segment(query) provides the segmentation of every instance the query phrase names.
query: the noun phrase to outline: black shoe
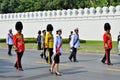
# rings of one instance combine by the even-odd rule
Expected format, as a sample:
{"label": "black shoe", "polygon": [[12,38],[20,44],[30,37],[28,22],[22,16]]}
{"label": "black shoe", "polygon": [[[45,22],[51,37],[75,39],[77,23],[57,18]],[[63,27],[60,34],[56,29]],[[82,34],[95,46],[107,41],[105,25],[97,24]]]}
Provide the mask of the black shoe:
{"label": "black shoe", "polygon": [[43,54],[40,54],[41,58],[43,58]]}
{"label": "black shoe", "polygon": [[74,60],[74,62],[79,62],[76,60]]}
{"label": "black shoe", "polygon": [[17,66],[13,66],[17,69],[18,69]]}
{"label": "black shoe", "polygon": [[100,61],[104,64],[107,64],[102,60]]}
{"label": "black shoe", "polygon": [[67,58],[72,62],[72,59],[71,61],[70,57]]}
{"label": "black shoe", "polygon": [[48,63],[48,56],[46,59],[46,63]]}
{"label": "black shoe", "polygon": [[12,56],[12,54],[7,54],[10,56]]}
{"label": "black shoe", "polygon": [[56,72],[55,74],[58,76],[61,76],[61,74]]}

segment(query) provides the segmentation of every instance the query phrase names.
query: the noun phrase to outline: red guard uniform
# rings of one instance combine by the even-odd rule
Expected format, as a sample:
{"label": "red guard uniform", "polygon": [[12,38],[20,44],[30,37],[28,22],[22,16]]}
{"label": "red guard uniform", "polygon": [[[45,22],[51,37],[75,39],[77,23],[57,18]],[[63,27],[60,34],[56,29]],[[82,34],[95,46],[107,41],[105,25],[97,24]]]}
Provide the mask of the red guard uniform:
{"label": "red guard uniform", "polygon": [[[104,43],[105,55],[102,61],[104,62],[107,61],[107,64],[111,64],[110,57],[110,51],[112,48],[112,38],[110,33],[108,34],[109,33],[104,33],[103,38]],[[107,49],[105,45],[105,44],[107,44]]]}
{"label": "red guard uniform", "polygon": [[16,61],[15,65],[16,69],[21,70],[22,69],[21,60],[22,57],[25,49],[24,40],[23,34],[18,33],[14,35],[13,38],[13,42],[15,50],[17,54],[16,55]]}
{"label": "red guard uniform", "polygon": [[112,38],[110,34],[104,33],[103,37],[104,43],[104,49],[105,47],[106,42],[107,44],[109,49],[112,49]]}

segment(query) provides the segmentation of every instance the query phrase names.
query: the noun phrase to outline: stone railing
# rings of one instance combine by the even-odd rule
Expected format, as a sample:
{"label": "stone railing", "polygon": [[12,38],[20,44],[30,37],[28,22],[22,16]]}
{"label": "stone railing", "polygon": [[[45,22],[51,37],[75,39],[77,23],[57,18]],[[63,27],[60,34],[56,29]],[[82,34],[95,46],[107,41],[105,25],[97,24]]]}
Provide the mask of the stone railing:
{"label": "stone railing", "polygon": [[62,10],[45,11],[31,12],[15,13],[1,14],[0,15],[0,20],[14,20],[18,19],[16,20],[21,19],[38,19],[36,18],[41,19],[46,19],[47,17],[47,19],[51,18],[49,19],[56,18],[71,17],[80,17],[84,18],[87,17],[89,18],[91,16],[100,16],[98,17],[103,16],[109,16],[120,15],[120,6],[115,6],[117,7],[109,6],[111,7],[106,7],[100,8],[102,7],[92,8],[94,7],[89,8],[81,9],[83,8],[78,9],[74,9]]}

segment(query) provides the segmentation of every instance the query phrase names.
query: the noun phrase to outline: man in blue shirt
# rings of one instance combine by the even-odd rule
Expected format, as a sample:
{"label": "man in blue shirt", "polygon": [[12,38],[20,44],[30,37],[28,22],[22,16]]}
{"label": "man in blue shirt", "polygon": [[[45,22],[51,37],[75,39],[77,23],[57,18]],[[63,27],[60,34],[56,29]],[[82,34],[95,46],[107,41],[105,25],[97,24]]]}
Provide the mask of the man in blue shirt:
{"label": "man in blue shirt", "polygon": [[74,62],[78,62],[76,58],[77,48],[81,46],[80,45],[79,34],[78,35],[79,31],[77,27],[74,31],[74,33],[71,37],[70,44],[71,49],[72,49],[71,53],[69,57],[69,60],[72,61],[72,57]]}

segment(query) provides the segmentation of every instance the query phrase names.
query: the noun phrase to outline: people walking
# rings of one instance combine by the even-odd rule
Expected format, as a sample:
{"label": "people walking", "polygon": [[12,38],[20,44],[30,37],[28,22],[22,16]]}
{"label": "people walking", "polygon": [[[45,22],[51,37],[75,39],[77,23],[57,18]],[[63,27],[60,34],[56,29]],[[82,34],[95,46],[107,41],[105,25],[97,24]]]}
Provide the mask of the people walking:
{"label": "people walking", "polygon": [[118,47],[118,55],[120,55],[120,31],[117,39]]}
{"label": "people walking", "polygon": [[53,41],[54,43],[52,31],[53,31],[53,26],[50,24],[48,24],[47,27],[47,33],[45,39],[46,49],[47,47],[48,52],[48,56],[46,58],[46,62],[50,64],[52,63],[52,59],[51,58],[53,54]]}
{"label": "people walking", "polygon": [[71,40],[71,36],[73,35],[73,31],[70,31],[69,39],[69,43]]}
{"label": "people walking", "polygon": [[17,70],[22,71],[23,71],[22,64],[21,66],[21,61],[25,48],[24,37],[22,33],[23,26],[22,21],[21,23],[20,21],[16,23],[15,28],[17,31],[17,32],[13,37],[14,48],[16,53],[16,62],[14,66]]}
{"label": "people walking", "polygon": [[72,61],[72,57],[74,62],[78,62],[76,58],[77,50],[78,46],[79,48],[80,46],[79,33],[78,35],[79,31],[77,27],[74,31],[74,33],[71,37],[70,44],[70,46],[72,50],[70,56],[68,57],[70,61]]}
{"label": "people walking", "polygon": [[112,65],[110,59],[110,52],[112,48],[112,37],[110,32],[111,28],[110,24],[109,23],[105,23],[104,26],[105,33],[103,35],[103,40],[104,44],[105,54],[102,60],[101,61],[103,64]]}
{"label": "people walking", "polygon": [[10,29],[8,34],[7,35],[6,39],[6,43],[8,46],[8,55],[11,56],[12,56],[11,49],[12,51],[13,41],[13,36],[12,29]]}
{"label": "people walking", "polygon": [[41,54],[40,53],[41,58],[45,57],[43,58],[46,59],[46,48],[47,50],[45,42],[46,30],[43,30],[42,33],[42,37],[41,35],[42,39],[41,37],[43,48],[43,50]]}
{"label": "people walking", "polygon": [[60,29],[59,28],[56,32],[57,34],[55,38],[54,39],[54,50],[53,48],[54,55],[54,59],[51,66],[49,70],[52,74],[53,72],[53,70],[56,65],[56,73],[55,71],[56,75],[61,76],[60,72],[59,71],[59,66],[60,60],[60,56],[62,53],[62,36],[61,38],[62,30]]}
{"label": "people walking", "polygon": [[41,30],[38,31],[37,42],[37,50],[41,50]]}

